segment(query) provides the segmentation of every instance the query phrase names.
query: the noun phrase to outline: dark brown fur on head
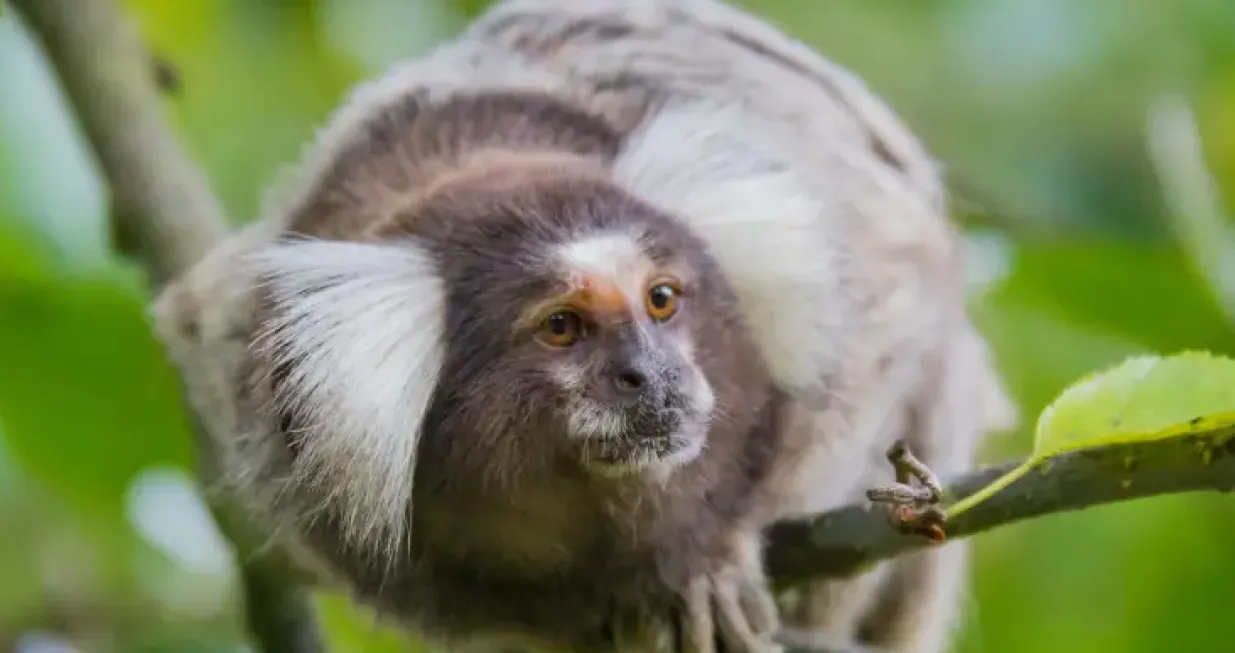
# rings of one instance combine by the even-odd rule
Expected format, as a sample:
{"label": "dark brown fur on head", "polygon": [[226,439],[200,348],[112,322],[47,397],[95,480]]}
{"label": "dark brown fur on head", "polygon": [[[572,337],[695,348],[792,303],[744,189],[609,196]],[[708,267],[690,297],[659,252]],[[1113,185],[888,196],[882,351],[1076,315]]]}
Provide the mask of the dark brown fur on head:
{"label": "dark brown fur on head", "polygon": [[[566,626],[594,634],[607,604],[661,590],[666,600],[707,562],[730,557],[728,534],[747,517],[753,487],[766,472],[775,445],[777,402],[749,331],[725,277],[702,243],[681,221],[634,196],[610,178],[607,167],[624,138],[601,119],[543,94],[501,93],[458,98],[429,110],[411,101],[376,118],[363,138],[341,155],[311,199],[299,208],[290,230],[296,236],[420,247],[431,254],[445,289],[445,356],[417,443],[409,546],[377,562],[342,545],[338,521],[317,520],[309,539],[357,584],[361,595],[389,606],[421,606],[406,616],[447,634],[462,634],[483,624],[499,624],[551,634]],[[604,237],[625,238],[649,265],[635,285],[666,274],[681,292],[679,311],[663,324],[645,319],[643,304],[599,301],[585,310],[590,335],[574,347],[548,347],[535,335],[541,320],[561,298],[579,298],[579,277],[559,254],[573,244]],[[582,400],[624,418],[624,429],[600,438],[570,420]],[[639,399],[615,397],[607,383],[615,364],[634,360],[643,377]],[[582,374],[574,386],[563,381],[564,370]],[[614,461],[625,463],[624,474],[612,474]],[[288,372],[270,376],[276,386]]]}

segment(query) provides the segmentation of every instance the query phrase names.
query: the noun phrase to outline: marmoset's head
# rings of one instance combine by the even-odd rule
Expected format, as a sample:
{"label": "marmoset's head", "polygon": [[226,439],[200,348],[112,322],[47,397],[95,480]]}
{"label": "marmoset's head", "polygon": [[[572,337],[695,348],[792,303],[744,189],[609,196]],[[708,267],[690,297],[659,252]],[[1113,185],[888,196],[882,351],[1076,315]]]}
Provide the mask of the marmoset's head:
{"label": "marmoset's head", "polygon": [[395,500],[381,494],[411,476],[408,460],[448,478],[479,477],[508,484],[521,472],[536,473],[568,463],[593,476],[663,475],[699,456],[716,413],[734,409],[718,399],[718,382],[732,394],[743,366],[756,359],[731,292],[705,246],[683,224],[636,198],[578,161],[550,160],[495,162],[466,167],[352,242],[289,237],[261,249],[250,260],[258,267],[264,299],[263,324],[253,349],[273,370],[274,404],[301,469],[334,475],[353,469],[349,487],[369,487],[374,468],[393,480],[369,491],[368,508]]}
{"label": "marmoset's head", "polygon": [[[728,131],[691,132],[705,113],[667,113],[638,134],[621,137],[596,118],[543,98],[494,95],[426,113],[398,107],[378,117],[370,130],[331,155],[291,213],[286,235],[258,246],[244,257],[258,291],[257,327],[251,346],[271,428],[284,435],[293,486],[317,491],[335,510],[349,538],[391,540],[406,528],[413,493],[455,484],[516,493],[528,479],[665,479],[707,450],[730,459],[760,414],[773,370],[798,375],[821,359],[818,347],[795,353],[784,345],[799,334],[820,333],[823,298],[803,289],[803,280],[827,279],[831,258],[809,250],[814,207],[789,171],[729,143]],[[785,305],[768,324],[752,324],[761,308]]]}
{"label": "marmoset's head", "polygon": [[723,365],[724,353],[707,351],[733,320],[733,299],[718,277],[703,245],[673,220],[603,180],[555,164],[521,163],[487,169],[443,185],[413,210],[385,224],[374,237],[395,247],[417,247],[433,258],[445,291],[445,349],[437,396],[424,431],[432,446],[480,456],[502,456],[504,466],[512,462],[506,452],[522,451],[543,461],[546,455],[572,456],[588,471],[606,475],[623,475],[675,467],[694,458],[701,451],[715,407],[715,393],[700,355]]}

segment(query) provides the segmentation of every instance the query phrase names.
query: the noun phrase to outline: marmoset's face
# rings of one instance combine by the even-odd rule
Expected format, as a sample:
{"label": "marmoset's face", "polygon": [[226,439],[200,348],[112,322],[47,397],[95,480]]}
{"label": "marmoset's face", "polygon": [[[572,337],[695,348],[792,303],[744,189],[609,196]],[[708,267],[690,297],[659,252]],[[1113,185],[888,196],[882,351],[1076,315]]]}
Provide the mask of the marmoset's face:
{"label": "marmoset's face", "polygon": [[[446,202],[417,213],[412,231],[442,255],[441,264],[450,294],[446,333],[456,334],[449,347],[441,381],[452,412],[466,414],[466,428],[452,428],[440,439],[480,438],[471,445],[476,456],[485,447],[556,450],[574,456],[590,473],[611,476],[670,470],[696,458],[706,443],[708,425],[718,408],[706,362],[724,363],[723,353],[710,350],[726,342],[725,331],[734,327],[721,308],[732,299],[724,285],[710,282],[715,270],[702,245],[672,220],[603,182],[551,181],[470,194],[467,201]],[[450,211],[448,220],[435,212]]]}
{"label": "marmoset's face", "polygon": [[551,264],[559,273],[548,296],[521,306],[516,331],[517,347],[539,360],[540,371],[555,385],[555,394],[565,399],[560,412],[565,432],[579,444],[587,467],[606,473],[636,472],[652,466],[673,466],[693,459],[701,450],[715,401],[711,386],[695,362],[690,312],[700,299],[698,289],[680,263],[653,261],[637,237],[621,232],[600,232],[552,247]]}

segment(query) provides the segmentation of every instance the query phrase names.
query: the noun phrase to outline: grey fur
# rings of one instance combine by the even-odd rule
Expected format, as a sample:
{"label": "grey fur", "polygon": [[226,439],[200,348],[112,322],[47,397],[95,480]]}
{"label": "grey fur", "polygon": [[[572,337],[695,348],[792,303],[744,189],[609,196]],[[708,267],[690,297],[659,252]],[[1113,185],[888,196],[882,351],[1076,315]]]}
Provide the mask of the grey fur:
{"label": "grey fur", "polygon": [[[342,582],[385,615],[448,642],[500,648],[519,640],[538,650],[672,650],[673,619],[689,621],[686,651],[710,651],[711,642],[689,641],[716,628],[732,649],[771,650],[757,550],[760,527],[778,518],[823,510],[857,498],[864,485],[884,475],[881,453],[893,438],[905,437],[926,462],[944,474],[969,466],[980,434],[1012,417],[981,341],[964,314],[955,231],[948,223],[937,168],[910,133],[858,80],[759,20],[714,0],[658,2],[505,0],[442,49],[358,89],[274,196],[263,220],[239,233],[166,291],[155,308],[159,332],[185,371],[191,397],[226,448],[231,490],[252,504],[257,518],[316,575]],[[297,381],[296,360],[254,347],[286,308],[239,262],[286,236],[426,252],[443,287],[440,352],[424,354],[441,364],[408,467],[407,527],[386,532],[375,548],[351,533],[376,518],[338,495],[331,476],[296,473],[305,438],[330,437],[329,428],[290,408],[280,384]],[[718,406],[702,454],[663,477],[600,478],[586,471],[558,406],[569,399],[548,377],[539,354],[510,330],[521,308],[559,280],[547,252],[570,240],[612,230],[635,233],[649,258],[680,263],[695,283],[684,317],[665,327],[690,341]],[[946,646],[966,577],[963,544],[883,566],[854,581],[820,584],[784,598],[784,619],[797,636],[818,632],[909,652],[938,653]],[[707,198],[714,195],[749,202],[747,233],[709,222]],[[755,606],[726,620],[725,596]],[[691,139],[682,129],[693,124],[709,136]],[[779,258],[775,230],[789,229]],[[801,241],[818,246],[817,261],[801,248]],[[780,327],[802,340],[775,339]],[[785,222],[800,212],[810,223]]]}

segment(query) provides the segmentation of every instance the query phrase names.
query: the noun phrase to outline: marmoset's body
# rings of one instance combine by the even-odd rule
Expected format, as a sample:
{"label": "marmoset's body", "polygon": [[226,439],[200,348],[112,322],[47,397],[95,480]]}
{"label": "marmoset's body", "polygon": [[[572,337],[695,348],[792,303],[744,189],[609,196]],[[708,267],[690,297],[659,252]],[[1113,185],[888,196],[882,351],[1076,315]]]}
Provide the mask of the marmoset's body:
{"label": "marmoset's body", "polygon": [[[913,137],[856,79],[760,21],[712,0],[665,2],[510,0],[499,3],[452,43],[359,89],[332,121],[262,220],[234,235],[164,293],[155,307],[159,332],[185,373],[191,397],[219,439],[229,486],[303,563],[349,585],[359,599],[444,643],[495,648],[521,643],[533,650],[709,651],[769,650],[778,619],[760,569],[760,531],[777,518],[813,513],[861,498],[862,487],[887,477],[882,452],[899,437],[942,475],[968,467],[979,436],[1007,412],[984,347],[964,314],[958,245],[936,168]],[[785,631],[930,653],[943,647],[964,583],[964,546],[956,543],[878,568],[854,580],[806,587],[782,602]]]}

